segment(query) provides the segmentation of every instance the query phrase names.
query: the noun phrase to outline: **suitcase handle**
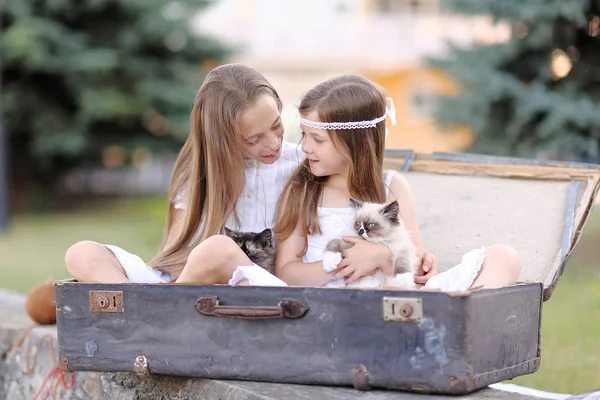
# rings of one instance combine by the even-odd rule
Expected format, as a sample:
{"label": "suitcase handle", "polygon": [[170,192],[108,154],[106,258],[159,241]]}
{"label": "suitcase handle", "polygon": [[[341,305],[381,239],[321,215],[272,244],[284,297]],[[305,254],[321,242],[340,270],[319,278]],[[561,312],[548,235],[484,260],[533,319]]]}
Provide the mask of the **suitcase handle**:
{"label": "suitcase handle", "polygon": [[237,306],[233,305],[227,306],[221,305],[218,296],[200,297],[195,304],[197,311],[204,315],[225,318],[254,319],[274,319],[278,318],[291,319],[295,319],[303,317],[309,309],[302,301],[295,299],[284,299],[279,302],[277,306]]}

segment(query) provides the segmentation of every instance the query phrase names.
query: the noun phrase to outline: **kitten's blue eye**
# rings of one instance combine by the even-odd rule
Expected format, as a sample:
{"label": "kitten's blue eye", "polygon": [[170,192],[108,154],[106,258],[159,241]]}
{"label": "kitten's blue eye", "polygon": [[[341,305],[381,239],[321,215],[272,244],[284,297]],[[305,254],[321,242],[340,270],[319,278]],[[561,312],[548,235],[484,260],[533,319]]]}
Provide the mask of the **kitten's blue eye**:
{"label": "kitten's blue eye", "polygon": [[376,225],[374,223],[370,223],[369,225],[368,223],[368,228],[372,228]]}

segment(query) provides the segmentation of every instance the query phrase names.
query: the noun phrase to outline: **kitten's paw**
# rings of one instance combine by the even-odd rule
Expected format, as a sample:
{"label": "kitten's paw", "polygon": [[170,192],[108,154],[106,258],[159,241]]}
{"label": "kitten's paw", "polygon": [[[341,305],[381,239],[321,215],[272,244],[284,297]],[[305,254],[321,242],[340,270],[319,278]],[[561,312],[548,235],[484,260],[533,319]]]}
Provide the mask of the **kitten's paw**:
{"label": "kitten's paw", "polygon": [[327,272],[331,272],[335,270],[342,259],[342,257],[341,253],[337,252],[335,252],[325,251],[323,258],[323,269]]}
{"label": "kitten's paw", "polygon": [[368,275],[360,278],[356,281],[352,283],[347,284],[348,287],[367,288],[383,288],[385,285],[385,281],[386,281],[385,277],[380,274],[375,274],[371,275]]}
{"label": "kitten's paw", "polygon": [[414,281],[414,277],[412,273],[401,273],[396,275],[392,278],[388,278],[387,286],[410,289],[417,287]]}
{"label": "kitten's paw", "polygon": [[337,252],[341,252],[342,246],[342,241],[339,239],[332,239],[327,245],[325,250],[327,251],[325,252],[333,252],[333,253]]}

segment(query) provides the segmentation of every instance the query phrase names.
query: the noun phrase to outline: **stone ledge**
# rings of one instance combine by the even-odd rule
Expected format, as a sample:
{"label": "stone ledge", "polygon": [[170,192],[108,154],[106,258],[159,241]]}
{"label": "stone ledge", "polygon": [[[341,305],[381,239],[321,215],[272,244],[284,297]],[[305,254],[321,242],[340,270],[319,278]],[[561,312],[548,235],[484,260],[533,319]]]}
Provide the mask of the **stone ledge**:
{"label": "stone ledge", "polygon": [[[422,395],[391,391],[381,391],[359,392],[352,388],[309,386],[240,381],[194,379],[160,376],[145,378],[132,373],[110,373],[76,372],[74,388],[67,390],[59,384],[56,394],[56,399],[83,400],[181,400],[204,399],[237,400],[272,400],[276,399],[295,400],[323,399],[334,400],[350,399],[373,400],[432,400],[465,399],[473,400],[488,399],[534,400],[541,398],[489,389],[483,390],[464,397],[448,396]],[[33,398],[44,382],[45,378],[52,369],[52,356],[56,365],[57,359],[48,345],[50,337],[56,349],[56,326],[37,326],[27,317],[24,306],[26,301],[23,295],[0,289],[0,304],[4,304],[4,310],[0,317],[0,400],[28,400]],[[45,338],[34,361],[33,356],[29,361],[29,366],[35,365],[31,373],[28,373],[26,352],[27,339],[15,353],[14,359],[8,359],[9,352],[15,343],[28,331],[32,355],[39,340]],[[40,398],[44,398],[45,392],[51,384],[47,383]],[[70,376],[66,374],[66,381],[70,384]]]}

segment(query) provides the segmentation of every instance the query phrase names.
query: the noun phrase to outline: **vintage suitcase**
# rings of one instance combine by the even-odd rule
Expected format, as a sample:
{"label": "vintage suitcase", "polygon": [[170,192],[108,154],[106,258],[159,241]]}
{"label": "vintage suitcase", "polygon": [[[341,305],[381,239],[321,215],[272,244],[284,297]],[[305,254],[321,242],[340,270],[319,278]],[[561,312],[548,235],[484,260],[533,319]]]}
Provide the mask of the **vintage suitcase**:
{"label": "vintage suitcase", "polygon": [[456,153],[416,154],[410,151],[387,151],[387,167],[405,171],[417,203],[424,246],[438,256],[441,271],[458,262],[463,253],[472,248],[501,242],[513,246],[520,252],[524,267],[517,286],[457,293],[416,290],[399,291],[290,287],[244,287],[185,285],[103,284],[80,283],[70,280],[55,283],[60,366],[67,371],[134,371],[144,376],[153,374],[322,385],[350,385],[362,390],[377,388],[462,395],[496,382],[535,372],[541,363],[540,330],[542,303],[549,298],[589,216],[600,183],[598,165],[557,163]]}

